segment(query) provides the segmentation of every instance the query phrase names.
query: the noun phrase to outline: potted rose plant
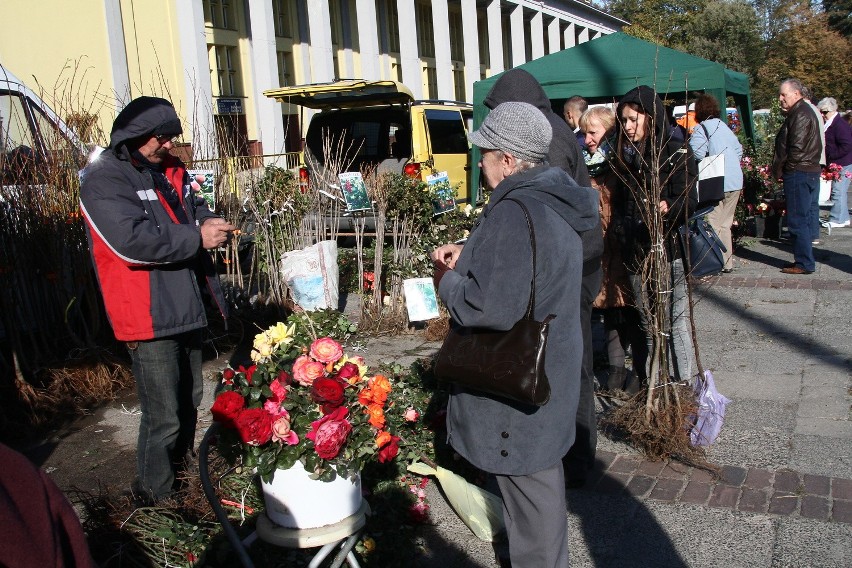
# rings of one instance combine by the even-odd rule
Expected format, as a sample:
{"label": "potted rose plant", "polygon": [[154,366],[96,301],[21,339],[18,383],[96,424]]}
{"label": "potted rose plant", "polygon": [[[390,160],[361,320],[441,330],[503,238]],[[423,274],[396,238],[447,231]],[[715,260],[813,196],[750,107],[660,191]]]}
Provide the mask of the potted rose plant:
{"label": "potted rose plant", "polygon": [[[221,424],[220,451],[233,462],[241,456],[244,467],[256,468],[261,478],[267,502],[267,513],[273,521],[286,526],[321,526],[300,524],[293,500],[305,499],[311,481],[318,482],[320,493],[333,504],[349,503],[338,520],[355,512],[361,504],[359,472],[370,459],[385,462],[395,459],[401,439],[390,431],[385,415],[387,400],[392,388],[389,378],[381,375],[369,375],[363,358],[346,356],[340,343],[329,337],[318,338],[305,346],[294,340],[296,326],[279,323],[256,335],[251,353],[252,365],[222,371],[222,387],[211,409],[215,421]],[[270,497],[276,486],[295,491],[295,495],[279,498],[284,514],[275,519]],[[305,502],[308,517],[323,508],[314,496]]]}

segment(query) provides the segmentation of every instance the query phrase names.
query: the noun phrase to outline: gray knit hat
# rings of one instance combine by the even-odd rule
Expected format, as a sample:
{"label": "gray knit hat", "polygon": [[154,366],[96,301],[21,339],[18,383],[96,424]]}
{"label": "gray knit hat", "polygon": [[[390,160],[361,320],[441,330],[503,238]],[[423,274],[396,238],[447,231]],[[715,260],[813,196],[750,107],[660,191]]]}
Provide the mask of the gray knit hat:
{"label": "gray knit hat", "polygon": [[482,149],[494,149],[508,152],[517,158],[534,163],[541,162],[546,159],[552,137],[552,127],[542,112],[531,104],[520,102],[504,102],[495,107],[487,116],[479,128],[469,135],[470,142]]}

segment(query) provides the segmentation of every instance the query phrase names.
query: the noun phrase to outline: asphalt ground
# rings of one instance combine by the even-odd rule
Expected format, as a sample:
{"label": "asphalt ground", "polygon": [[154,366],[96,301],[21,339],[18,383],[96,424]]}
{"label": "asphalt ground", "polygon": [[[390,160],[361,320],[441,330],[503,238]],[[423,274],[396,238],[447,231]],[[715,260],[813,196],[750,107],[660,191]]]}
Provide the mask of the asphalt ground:
{"label": "asphalt ground", "polygon": [[[573,567],[732,567],[847,567],[852,565],[852,373],[852,228],[824,231],[816,248],[817,270],[811,275],[784,275],[779,270],[793,258],[785,240],[746,239],[735,252],[735,271],[700,281],[695,288],[695,317],[701,361],[713,374],[719,391],[731,400],[720,437],[708,452],[708,460],[722,468],[722,480],[674,462],[647,462],[630,446],[599,433],[598,464],[585,488],[568,491],[569,548]],[[134,394],[107,405],[26,451],[64,490],[126,487],[133,475],[138,412]],[[429,567],[497,567],[493,544],[478,540],[451,510],[436,484],[428,484],[431,523],[425,530],[411,565]],[[408,364],[420,357],[433,355],[440,344],[427,342],[419,335],[368,339],[361,354],[369,361]],[[214,383],[209,379],[200,415],[200,431],[209,426]],[[227,353],[205,364],[211,372],[227,363]]]}

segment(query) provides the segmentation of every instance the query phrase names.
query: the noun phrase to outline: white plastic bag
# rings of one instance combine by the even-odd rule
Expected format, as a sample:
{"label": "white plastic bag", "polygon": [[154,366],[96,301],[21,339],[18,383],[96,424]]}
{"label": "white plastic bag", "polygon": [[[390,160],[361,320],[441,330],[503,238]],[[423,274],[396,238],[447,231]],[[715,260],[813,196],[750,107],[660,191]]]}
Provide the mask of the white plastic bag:
{"label": "white plastic bag", "polygon": [[705,370],[703,379],[698,377],[694,386],[694,392],[696,396],[698,405],[698,414],[690,434],[692,446],[709,446],[716,440],[723,425],[726,406],[731,402],[716,389],[712,374],[709,370]]}
{"label": "white plastic bag", "polygon": [[339,297],[339,275],[337,261],[337,245],[335,241],[329,240],[320,242],[305,249],[283,253],[281,261],[281,267],[282,275],[293,297],[295,303],[307,311],[329,308],[337,309]]}

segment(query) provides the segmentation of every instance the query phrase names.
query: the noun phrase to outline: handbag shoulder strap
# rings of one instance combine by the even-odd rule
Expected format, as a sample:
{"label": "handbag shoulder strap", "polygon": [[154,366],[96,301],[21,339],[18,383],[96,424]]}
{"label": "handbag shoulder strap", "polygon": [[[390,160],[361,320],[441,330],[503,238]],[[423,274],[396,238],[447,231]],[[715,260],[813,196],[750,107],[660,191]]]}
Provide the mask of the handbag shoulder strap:
{"label": "handbag shoulder strap", "polygon": [[705,134],[707,142],[708,154],[709,156],[711,153],[711,137],[707,128],[704,122],[703,123],[702,121],[701,126]]}
{"label": "handbag shoulder strap", "polygon": [[536,243],[534,230],[529,212],[525,204],[517,199],[507,197],[503,199],[517,203],[523,211],[528,228],[531,243],[532,253],[532,276],[530,296],[525,317],[529,319],[532,315],[533,310],[535,303],[535,286],[536,264]]}

